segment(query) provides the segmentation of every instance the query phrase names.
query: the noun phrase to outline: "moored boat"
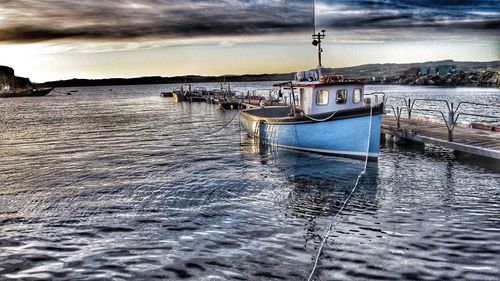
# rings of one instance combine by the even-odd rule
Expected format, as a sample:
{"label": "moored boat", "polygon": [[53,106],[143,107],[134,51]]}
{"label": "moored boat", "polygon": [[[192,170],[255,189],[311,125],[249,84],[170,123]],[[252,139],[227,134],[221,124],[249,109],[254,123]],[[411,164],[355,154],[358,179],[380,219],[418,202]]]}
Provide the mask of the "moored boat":
{"label": "moored boat", "polygon": [[174,89],[172,92],[172,97],[174,102],[180,102],[185,101],[187,96],[191,89],[191,85],[187,84],[188,85],[183,85],[179,88]]}
{"label": "moored boat", "polygon": [[325,36],[324,31],[313,35],[313,44],[318,46],[318,66],[315,70],[298,72],[295,76],[295,80],[274,85],[280,88],[280,92],[289,91],[291,104],[287,106],[274,106],[246,109],[241,112],[241,123],[249,135],[265,143],[291,149],[330,154],[355,158],[367,158],[371,160],[377,160],[379,152],[381,123],[384,112],[383,97],[382,93],[366,95],[363,83],[347,81],[340,75],[324,75],[321,63],[321,41]]}
{"label": "moored boat", "polygon": [[0,97],[4,98],[19,97],[27,97],[40,96],[44,96],[51,92],[54,88],[28,88],[16,89],[12,89],[9,87],[3,87],[0,91]]}
{"label": "moored boat", "polygon": [[208,91],[203,87],[194,87],[193,88],[191,84],[186,84],[178,88],[173,91],[172,92],[172,96],[174,101],[177,102],[187,101],[188,102],[206,102],[209,95]]}
{"label": "moored boat", "polygon": [[173,97],[173,93],[171,92],[170,92],[164,91],[166,92],[161,92],[160,95],[162,97]]}
{"label": "moored boat", "polygon": [[46,87],[48,88],[40,88],[32,89],[30,95],[31,96],[44,96],[51,92],[54,89],[52,88]]}

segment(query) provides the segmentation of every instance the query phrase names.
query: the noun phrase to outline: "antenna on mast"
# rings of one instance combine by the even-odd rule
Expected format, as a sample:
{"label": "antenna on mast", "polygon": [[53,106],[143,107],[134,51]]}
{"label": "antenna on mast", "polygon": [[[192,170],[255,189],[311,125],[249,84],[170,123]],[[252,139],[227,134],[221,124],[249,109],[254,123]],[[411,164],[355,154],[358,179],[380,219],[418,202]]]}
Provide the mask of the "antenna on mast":
{"label": "antenna on mast", "polygon": [[318,68],[322,67],[321,60],[321,54],[323,51],[323,49],[321,47],[321,40],[325,38],[325,31],[327,30],[321,30],[321,32],[315,33],[312,36],[313,39],[312,44],[315,46],[317,46],[318,58]]}
{"label": "antenna on mast", "polygon": [[321,42],[325,37],[325,30],[321,30],[321,34],[320,32],[316,33],[316,26],[315,7],[315,0],[313,0],[313,31],[312,40],[313,38],[312,45],[317,46],[318,58],[318,65],[317,67],[320,72],[320,68],[322,67],[321,58],[321,54],[323,51],[321,47]]}

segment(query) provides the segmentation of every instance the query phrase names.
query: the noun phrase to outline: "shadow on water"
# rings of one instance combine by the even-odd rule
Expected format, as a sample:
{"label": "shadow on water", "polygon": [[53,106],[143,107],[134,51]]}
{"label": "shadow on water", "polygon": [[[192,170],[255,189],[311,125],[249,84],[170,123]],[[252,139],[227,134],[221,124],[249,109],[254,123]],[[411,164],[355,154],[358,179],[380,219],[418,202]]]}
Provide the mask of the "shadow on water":
{"label": "shadow on water", "polygon": [[[243,145],[243,151],[257,155],[262,164],[277,170],[286,177],[284,185],[289,188],[288,195],[278,204],[287,215],[304,221],[306,230],[305,241],[306,245],[309,241],[317,244],[324,232],[324,228],[339,210],[351,192],[353,192],[343,215],[355,215],[357,211],[363,212],[367,211],[372,212],[377,208],[377,195],[378,163],[369,161],[366,172],[361,176],[365,163],[365,161],[319,154],[279,148],[263,144],[258,144],[248,139]],[[357,176],[361,177],[356,187]]]}
{"label": "shadow on water", "polygon": [[[364,169],[365,161],[313,153],[303,152],[295,150],[280,148],[263,144],[255,143],[249,139],[242,143],[242,150],[247,153],[252,153],[258,155],[261,163],[272,168],[277,168],[287,176],[291,184],[300,188],[300,186],[308,186],[312,188],[319,187],[335,188],[350,192],[357,178]],[[378,172],[378,162],[368,162],[366,172],[363,177],[363,186],[375,193],[377,185],[376,180]]]}

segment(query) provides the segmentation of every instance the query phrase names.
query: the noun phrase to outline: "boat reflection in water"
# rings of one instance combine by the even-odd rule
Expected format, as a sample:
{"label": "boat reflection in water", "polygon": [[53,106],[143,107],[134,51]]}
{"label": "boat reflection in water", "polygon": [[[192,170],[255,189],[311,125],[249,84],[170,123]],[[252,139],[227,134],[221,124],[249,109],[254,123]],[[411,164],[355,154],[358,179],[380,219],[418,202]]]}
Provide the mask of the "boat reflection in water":
{"label": "boat reflection in water", "polygon": [[[360,160],[309,153],[256,143],[247,138],[242,145],[245,151],[259,155],[260,162],[274,169],[284,177],[282,186],[290,189],[287,195],[279,203],[290,215],[303,218],[307,217],[313,219],[319,217],[330,217],[337,213],[355,185],[358,177],[364,168],[365,162]],[[349,200],[348,206],[341,212],[346,215],[366,208],[377,209],[376,195],[377,191],[378,163],[374,162],[368,162],[367,169],[364,175],[360,179],[355,191]],[[314,225],[310,225],[311,229],[312,233],[318,232]]]}

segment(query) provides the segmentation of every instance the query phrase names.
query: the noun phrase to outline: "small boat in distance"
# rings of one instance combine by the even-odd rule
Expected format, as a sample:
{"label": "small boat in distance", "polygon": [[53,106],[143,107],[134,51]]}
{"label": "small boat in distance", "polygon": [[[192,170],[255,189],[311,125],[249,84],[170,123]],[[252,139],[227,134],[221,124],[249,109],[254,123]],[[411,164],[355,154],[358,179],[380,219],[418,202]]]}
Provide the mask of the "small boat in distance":
{"label": "small boat in distance", "polygon": [[173,100],[176,102],[180,102],[184,101],[191,102],[199,102],[206,101],[206,96],[205,98],[206,92],[205,94],[206,90],[204,87],[194,87],[193,88],[191,84],[180,85],[182,86],[173,90],[172,94]]}
{"label": "small boat in distance", "polygon": [[4,98],[19,97],[29,97],[40,96],[44,96],[51,92],[54,88],[12,88],[9,86],[3,86],[0,90],[0,97]]}
{"label": "small boat in distance", "polygon": [[295,76],[295,80],[273,85],[280,88],[280,96],[285,91],[289,92],[291,102],[289,106],[273,106],[248,109],[241,111],[241,122],[250,137],[255,138],[264,143],[280,147],[312,152],[322,153],[362,159],[377,160],[379,152],[381,125],[382,117],[384,113],[383,93],[365,94],[364,83],[346,80],[340,75],[333,75],[323,74],[323,69],[321,65],[321,41],[325,36],[325,30],[321,33],[313,34],[313,45],[318,46],[318,66],[315,70],[298,72]]}
{"label": "small boat in distance", "polygon": [[172,92],[164,91],[166,92],[161,92],[160,95],[162,97],[166,97],[164,98],[169,97],[173,97],[173,93]]}

